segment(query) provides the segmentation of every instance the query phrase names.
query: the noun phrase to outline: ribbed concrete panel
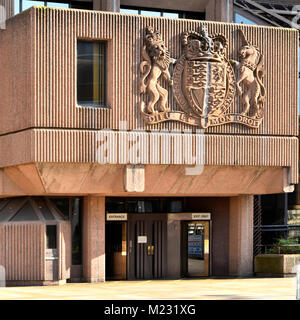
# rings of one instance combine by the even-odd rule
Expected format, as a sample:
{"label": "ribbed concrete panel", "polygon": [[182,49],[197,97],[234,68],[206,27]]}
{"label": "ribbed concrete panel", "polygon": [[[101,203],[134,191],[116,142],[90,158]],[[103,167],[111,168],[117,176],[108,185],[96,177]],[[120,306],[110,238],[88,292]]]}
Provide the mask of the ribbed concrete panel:
{"label": "ribbed concrete panel", "polygon": [[1,158],[0,156],[1,167],[8,166],[12,166],[18,163],[19,159],[23,159],[26,163],[31,162],[34,157],[34,153],[36,152],[34,148],[34,134],[33,130],[27,130],[27,131],[15,133],[15,134],[0,136],[0,152]]}
{"label": "ribbed concrete panel", "polygon": [[112,163],[123,164],[196,164],[223,166],[268,166],[291,167],[291,183],[297,183],[297,172],[298,139],[289,137],[270,137],[222,135],[204,134],[194,134],[131,132],[94,131],[64,130],[35,130],[36,150],[39,150],[33,162],[96,162],[104,164]]}
{"label": "ribbed concrete panel", "polygon": [[6,280],[19,280],[24,281],[33,280],[44,280],[45,234],[45,225],[40,223],[23,223],[12,223],[2,224],[0,227],[0,265],[3,265],[6,269]]}
{"label": "ribbed concrete panel", "polygon": [[[126,129],[157,129],[177,130],[182,131],[190,126],[177,122],[168,122],[146,127],[139,111],[142,98],[139,93],[139,68],[144,30],[147,25],[151,25],[159,30],[173,58],[179,58],[182,52],[180,40],[180,35],[187,30],[199,30],[203,22],[190,20],[180,20],[152,17],[147,17],[88,11],[34,8],[30,13],[34,15],[35,61],[35,121],[34,126],[44,127],[94,129],[106,128],[118,129],[126,123]],[[259,129],[253,129],[236,124],[230,124],[208,128],[207,133],[231,134],[266,135],[297,135],[297,96],[298,92],[297,79],[298,36],[296,30],[269,27],[228,24],[212,22],[206,22],[209,34],[220,33],[225,35],[229,42],[226,54],[229,58],[237,59],[238,50],[241,46],[241,41],[238,35],[238,29],[242,29],[248,41],[260,48],[264,55],[265,75],[264,82],[267,92],[267,96],[265,104],[265,117]],[[76,106],[76,39],[108,40],[108,103],[112,109],[90,108]],[[169,105],[172,110],[179,110],[171,89],[169,89]],[[230,107],[228,112],[240,112],[239,99],[236,95],[235,101]]]}
{"label": "ribbed concrete panel", "polygon": [[27,11],[6,21],[4,30],[0,30],[0,77],[1,81],[0,92],[0,134],[16,131],[33,126],[34,106],[33,91],[35,82],[33,78],[34,70],[33,62],[34,52],[34,46],[31,26],[32,24],[30,11]]}

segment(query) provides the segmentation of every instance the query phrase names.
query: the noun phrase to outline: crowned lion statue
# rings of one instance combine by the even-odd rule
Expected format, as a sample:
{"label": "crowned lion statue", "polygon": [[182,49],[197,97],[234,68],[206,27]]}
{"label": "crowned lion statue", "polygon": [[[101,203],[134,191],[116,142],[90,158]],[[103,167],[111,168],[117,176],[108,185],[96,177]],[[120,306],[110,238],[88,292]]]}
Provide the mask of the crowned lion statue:
{"label": "crowned lion statue", "polygon": [[158,81],[161,75],[171,87],[173,83],[168,69],[171,62],[170,54],[163,41],[159,32],[148,25],[146,33],[144,44],[142,51],[142,56],[143,60],[140,65],[141,80],[140,81],[140,93],[147,93],[148,97],[148,102],[146,106],[144,102],[142,102],[142,111],[148,114],[153,114],[159,112],[164,112],[168,110],[167,105],[166,107],[168,96],[168,91],[159,84]]}

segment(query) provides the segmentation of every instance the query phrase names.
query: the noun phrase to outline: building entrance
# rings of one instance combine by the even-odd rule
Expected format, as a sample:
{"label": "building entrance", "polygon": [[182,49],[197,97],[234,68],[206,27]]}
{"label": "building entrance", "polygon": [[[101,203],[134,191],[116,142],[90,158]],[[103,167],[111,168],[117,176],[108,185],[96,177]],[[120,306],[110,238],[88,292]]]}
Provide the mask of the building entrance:
{"label": "building entrance", "polygon": [[128,218],[128,279],[132,280],[139,279],[155,279],[164,278],[166,275],[166,252],[167,244],[166,246],[167,238],[167,216],[164,214],[130,214]]}
{"label": "building entrance", "polygon": [[127,256],[126,244],[127,222],[117,222],[107,222],[106,225],[105,235],[106,259],[106,280],[125,280],[127,276],[126,275],[126,254]]}
{"label": "building entrance", "polygon": [[183,198],[179,199],[165,198],[107,198],[106,204],[106,279],[146,280],[151,279],[169,279],[194,276],[209,276],[211,267],[210,258],[210,226],[211,214],[204,211],[200,212],[195,210],[201,206],[200,200]]}
{"label": "building entrance", "polygon": [[182,263],[182,267],[183,275],[191,277],[200,276],[209,276],[209,252],[210,240],[209,221],[183,221],[182,224],[182,257],[183,255]]}

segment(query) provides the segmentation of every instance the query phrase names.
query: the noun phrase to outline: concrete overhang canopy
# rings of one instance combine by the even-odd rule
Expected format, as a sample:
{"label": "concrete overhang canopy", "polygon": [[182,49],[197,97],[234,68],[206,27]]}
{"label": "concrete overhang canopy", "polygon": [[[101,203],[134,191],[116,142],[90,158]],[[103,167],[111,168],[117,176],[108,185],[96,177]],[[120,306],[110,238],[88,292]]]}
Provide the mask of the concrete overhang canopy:
{"label": "concrete overhang canopy", "polygon": [[50,200],[44,198],[38,197],[19,197],[21,198],[0,199],[0,223],[9,222],[42,222],[46,224],[55,224],[62,221],[66,220],[61,212],[52,204]]}

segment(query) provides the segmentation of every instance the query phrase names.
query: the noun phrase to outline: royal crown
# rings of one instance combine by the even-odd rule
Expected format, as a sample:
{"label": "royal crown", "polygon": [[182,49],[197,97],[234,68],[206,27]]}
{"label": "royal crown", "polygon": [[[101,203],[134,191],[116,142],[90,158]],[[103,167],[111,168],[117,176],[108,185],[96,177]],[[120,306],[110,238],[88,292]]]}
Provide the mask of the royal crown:
{"label": "royal crown", "polygon": [[223,35],[219,35],[209,36],[207,32],[205,25],[200,31],[201,32],[190,31],[183,33],[182,38],[182,43],[185,53],[186,58],[189,60],[200,60],[206,62],[222,62],[224,56],[224,52],[227,45],[227,40]]}

